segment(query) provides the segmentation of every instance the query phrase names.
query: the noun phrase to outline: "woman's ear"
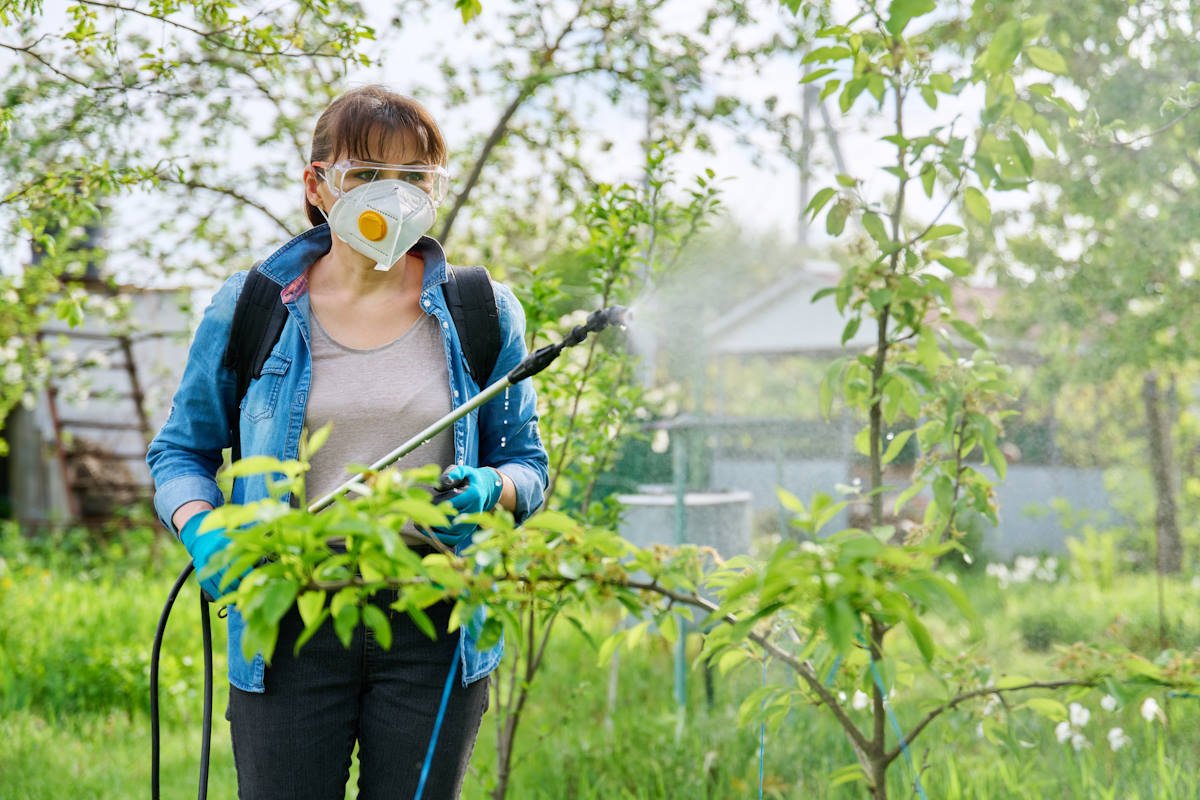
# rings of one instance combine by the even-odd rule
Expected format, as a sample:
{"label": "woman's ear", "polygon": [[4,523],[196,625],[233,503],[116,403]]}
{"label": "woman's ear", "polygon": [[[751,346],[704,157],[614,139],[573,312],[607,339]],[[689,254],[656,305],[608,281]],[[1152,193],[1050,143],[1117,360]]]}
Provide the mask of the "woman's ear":
{"label": "woman's ear", "polygon": [[320,192],[320,188],[323,182],[312,165],[309,165],[304,168],[303,177],[306,198],[310,204],[326,211],[325,207],[325,201]]}

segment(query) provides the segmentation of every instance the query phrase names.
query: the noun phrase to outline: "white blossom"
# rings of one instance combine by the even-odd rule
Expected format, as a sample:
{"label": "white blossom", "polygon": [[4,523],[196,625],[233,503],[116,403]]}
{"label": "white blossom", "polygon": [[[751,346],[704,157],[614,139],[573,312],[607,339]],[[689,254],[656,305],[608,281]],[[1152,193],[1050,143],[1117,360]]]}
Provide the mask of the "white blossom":
{"label": "white blossom", "polygon": [[1080,751],[1085,747],[1090,746],[1090,744],[1082,733],[1076,732],[1071,737],[1071,744],[1075,751]]}
{"label": "white blossom", "polygon": [[1090,718],[1090,711],[1085,707],[1078,703],[1071,703],[1069,706],[1069,717],[1071,726],[1081,728],[1087,724]]}
{"label": "white blossom", "polygon": [[17,383],[20,379],[23,373],[23,369],[20,363],[15,361],[7,364],[4,370],[3,379],[6,384],[10,384]]}
{"label": "white blossom", "polygon": [[[1118,705],[1117,699],[1111,695],[1107,694],[1101,699],[1100,704],[1103,709],[1109,712],[1115,711]],[[1119,728],[1113,730],[1120,730]]]}
{"label": "white blossom", "polygon": [[1152,722],[1157,718],[1165,723],[1165,716],[1156,701],[1153,697],[1147,697],[1141,707],[1141,716],[1148,722]]}
{"label": "white blossom", "polygon": [[1055,735],[1059,743],[1064,743],[1071,737],[1072,733],[1070,723],[1066,721],[1062,721],[1055,728]]}
{"label": "white blossom", "polygon": [[997,710],[1001,706],[1001,702],[998,696],[993,694],[988,696],[988,698],[983,708],[982,712],[984,716],[989,716]]}
{"label": "white blossom", "polygon": [[1132,743],[1132,739],[1119,727],[1115,727],[1110,729],[1107,735],[1108,741],[1111,749],[1114,753],[1123,747]]}
{"label": "white blossom", "polygon": [[870,700],[869,696],[860,690],[856,690],[851,703],[853,709],[858,710],[863,710],[868,707]]}

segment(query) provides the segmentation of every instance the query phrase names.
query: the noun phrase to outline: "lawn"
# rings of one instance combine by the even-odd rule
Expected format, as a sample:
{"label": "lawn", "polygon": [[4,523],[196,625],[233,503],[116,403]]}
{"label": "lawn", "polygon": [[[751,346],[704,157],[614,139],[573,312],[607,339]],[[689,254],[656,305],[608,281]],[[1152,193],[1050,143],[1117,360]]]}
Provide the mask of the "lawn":
{"label": "lawn", "polygon": [[[181,559],[171,549],[155,558],[142,531],[98,548],[80,535],[33,546],[7,529],[0,547],[0,796],[6,800],[73,797],[142,798],[148,793],[150,748],[147,694],[150,644],[159,610]],[[714,680],[712,705],[706,701],[703,670],[693,664],[683,726],[672,696],[672,649],[654,637],[619,658],[613,705],[609,702],[612,671],[573,628],[560,626],[522,726],[510,798],[727,798],[757,795],[760,733],[757,724],[738,725],[738,705],[765,678],[757,665]],[[910,750],[923,789],[930,798],[1196,798],[1200,792],[1200,698],[1155,694],[1167,722],[1143,720],[1139,703],[1109,709],[1098,692],[1077,699],[1088,720],[1060,743],[1053,723],[1019,706],[1018,697],[1007,712],[981,701],[944,716]],[[1152,656],[1158,649],[1155,586],[1151,576],[1125,574],[1103,589],[1062,575],[1001,587],[982,571],[958,576],[983,619],[983,639],[970,640],[952,623],[934,633],[964,658],[987,658],[999,673],[1052,677],[1063,646],[1077,639],[1119,641]],[[848,798],[864,796],[860,782],[834,784],[831,776],[854,760],[849,745],[821,708],[801,706],[765,735],[764,796],[794,798]],[[199,743],[202,664],[198,616],[191,601],[176,608],[165,644],[163,666],[163,796],[184,797],[194,793]],[[1188,650],[1200,644],[1200,584],[1185,578],[1168,585],[1169,634],[1175,647]],[[210,797],[235,797],[222,683],[218,681]],[[903,679],[893,700],[901,728],[910,726],[940,689],[921,672]],[[486,798],[494,778],[494,717],[487,717],[463,797]],[[914,767],[900,762],[890,773],[892,797],[914,796]],[[218,677],[223,673],[223,625],[215,625]],[[771,666],[766,681],[790,681],[782,667]],[[594,619],[598,632],[615,622],[615,612]]]}

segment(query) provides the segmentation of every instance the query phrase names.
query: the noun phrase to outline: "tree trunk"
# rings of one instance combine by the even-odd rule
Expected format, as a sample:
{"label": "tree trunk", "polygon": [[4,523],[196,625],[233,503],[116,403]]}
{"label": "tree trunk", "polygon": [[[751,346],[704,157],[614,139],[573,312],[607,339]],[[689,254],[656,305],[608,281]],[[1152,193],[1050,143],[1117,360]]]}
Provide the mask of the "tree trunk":
{"label": "tree trunk", "polygon": [[1155,529],[1156,539],[1156,568],[1159,575],[1177,573],[1182,569],[1182,545],[1176,510],[1170,424],[1164,413],[1157,372],[1149,371],[1144,376],[1142,396],[1146,414],[1151,473],[1156,499]]}

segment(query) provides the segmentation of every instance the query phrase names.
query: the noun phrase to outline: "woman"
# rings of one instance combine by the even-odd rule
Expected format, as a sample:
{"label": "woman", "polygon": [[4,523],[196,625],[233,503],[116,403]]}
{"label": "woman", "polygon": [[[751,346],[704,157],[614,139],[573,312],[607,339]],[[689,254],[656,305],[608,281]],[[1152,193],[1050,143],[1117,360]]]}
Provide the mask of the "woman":
{"label": "woman", "polygon": [[[303,431],[333,422],[331,439],[313,458],[307,488],[309,498],[321,497],[344,481],[347,463],[371,463],[478,392],[442,293],[447,264],[441,246],[426,234],[446,187],[446,148],[438,127],[420,104],[375,85],[340,96],[319,118],[303,180],[307,215],[314,227],[279,248],[257,268],[277,284],[289,314],[277,344],[242,398],[236,397],[235,375],[222,363],[234,310],[246,273],[237,273],[219,290],[201,320],[167,421],[149,448],[148,461],[156,484],[155,507],[162,522],[180,537],[199,570],[230,541],[221,530],[200,530],[205,514],[223,501],[213,477],[236,428],[242,454],[296,458]],[[449,603],[428,609],[441,634],[432,642],[382,597],[375,600],[392,619],[393,643],[387,652],[362,628],[344,649],[328,623],[295,657],[291,651],[303,625],[295,608],[284,618],[271,666],[242,656],[243,619],[233,607],[228,618],[230,701],[227,709],[241,799],[343,798],[353,747],[359,744],[359,798],[408,798],[414,796],[445,683],[456,658],[460,668],[449,699],[423,797],[456,798],[487,701],[487,676],[501,658],[500,647],[478,651],[471,626],[447,635]],[[499,504],[521,521],[539,507],[547,482],[546,455],[538,436],[534,392],[524,380],[399,462],[398,467],[448,463],[469,485],[451,500],[460,512],[482,511]],[[493,375],[503,375],[524,357],[524,314],[510,289],[494,283],[502,346]],[[232,502],[252,502],[268,495],[264,476],[236,480]],[[438,534],[457,547],[469,543],[469,526],[457,525]],[[414,548],[422,547],[415,529],[404,531]],[[215,597],[219,578],[204,584]]]}

